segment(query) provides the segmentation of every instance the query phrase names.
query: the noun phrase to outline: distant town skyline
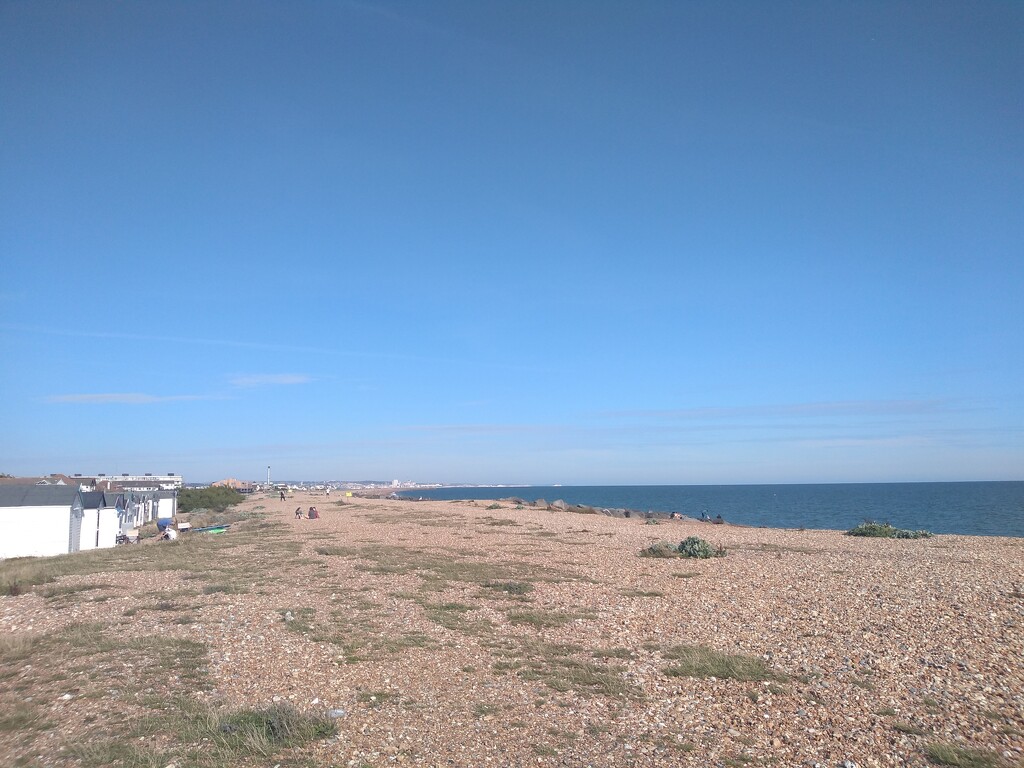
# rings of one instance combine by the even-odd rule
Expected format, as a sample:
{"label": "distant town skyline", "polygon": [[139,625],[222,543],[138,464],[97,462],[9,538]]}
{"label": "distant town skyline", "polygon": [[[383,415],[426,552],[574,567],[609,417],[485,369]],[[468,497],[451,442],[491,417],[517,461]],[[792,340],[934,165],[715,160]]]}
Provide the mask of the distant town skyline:
{"label": "distant town skyline", "polygon": [[268,463],[280,477],[377,477],[486,484],[689,484],[1024,480],[1024,230],[1020,227],[1024,184],[1024,3],[693,3],[337,2],[96,2],[0,3],[0,247],[5,271],[0,293],[0,472],[175,470],[186,478],[261,477]]}

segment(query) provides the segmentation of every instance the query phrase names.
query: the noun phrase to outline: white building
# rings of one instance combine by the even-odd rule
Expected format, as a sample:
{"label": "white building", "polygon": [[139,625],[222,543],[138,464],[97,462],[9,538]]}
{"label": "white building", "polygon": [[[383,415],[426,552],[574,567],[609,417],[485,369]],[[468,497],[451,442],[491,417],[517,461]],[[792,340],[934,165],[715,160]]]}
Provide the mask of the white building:
{"label": "white building", "polygon": [[95,486],[97,490],[109,490],[113,486],[124,488],[128,487],[139,490],[177,490],[183,487],[183,478],[177,474],[155,475],[147,473],[143,475],[128,475],[130,474],[85,476],[76,475],[74,479],[91,481]]}
{"label": "white building", "polygon": [[28,556],[50,556],[79,550],[84,512],[82,497],[78,487],[63,485],[2,485],[0,489],[0,558]]}

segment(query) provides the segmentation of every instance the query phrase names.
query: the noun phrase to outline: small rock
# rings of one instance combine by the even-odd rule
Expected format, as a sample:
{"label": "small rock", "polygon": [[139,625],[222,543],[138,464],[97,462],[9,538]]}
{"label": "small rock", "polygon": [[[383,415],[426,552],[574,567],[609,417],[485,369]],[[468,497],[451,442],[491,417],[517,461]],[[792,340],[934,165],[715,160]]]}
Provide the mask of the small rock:
{"label": "small rock", "polygon": [[339,719],[346,716],[347,713],[345,709],[337,708],[328,710],[327,716],[332,719]]}

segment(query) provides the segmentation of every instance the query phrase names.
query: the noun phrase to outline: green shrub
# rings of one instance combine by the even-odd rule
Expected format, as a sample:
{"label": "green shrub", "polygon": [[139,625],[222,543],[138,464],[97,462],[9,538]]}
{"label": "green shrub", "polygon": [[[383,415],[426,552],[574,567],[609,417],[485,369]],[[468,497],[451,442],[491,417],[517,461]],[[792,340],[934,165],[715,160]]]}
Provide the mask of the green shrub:
{"label": "green shrub", "polygon": [[716,557],[722,557],[726,554],[724,548],[715,549],[705,540],[696,536],[691,536],[679,543],[678,552],[682,557],[704,559]]}
{"label": "green shrub", "polygon": [[933,534],[925,530],[915,531],[895,528],[888,523],[878,523],[867,521],[846,532],[846,535],[852,536],[886,538],[911,539],[930,538]]}
{"label": "green shrub", "polygon": [[678,549],[670,543],[665,541],[661,541],[647,547],[640,552],[640,557],[659,558],[674,558],[679,556]]}
{"label": "green shrub", "polygon": [[246,497],[231,488],[218,486],[199,489],[183,489],[178,492],[178,512],[185,513],[200,509],[210,509],[218,512],[222,512],[229,507],[244,501]]}

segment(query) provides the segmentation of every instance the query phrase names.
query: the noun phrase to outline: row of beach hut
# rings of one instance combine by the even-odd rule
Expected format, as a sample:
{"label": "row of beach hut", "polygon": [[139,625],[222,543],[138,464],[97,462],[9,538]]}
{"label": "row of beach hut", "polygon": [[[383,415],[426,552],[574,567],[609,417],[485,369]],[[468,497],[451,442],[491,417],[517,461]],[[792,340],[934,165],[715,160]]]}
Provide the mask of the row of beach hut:
{"label": "row of beach hut", "polygon": [[148,522],[176,516],[177,491],[152,491],[122,490],[90,491],[67,485],[28,485],[0,485],[0,559],[27,556],[48,556],[114,546],[120,538]]}

